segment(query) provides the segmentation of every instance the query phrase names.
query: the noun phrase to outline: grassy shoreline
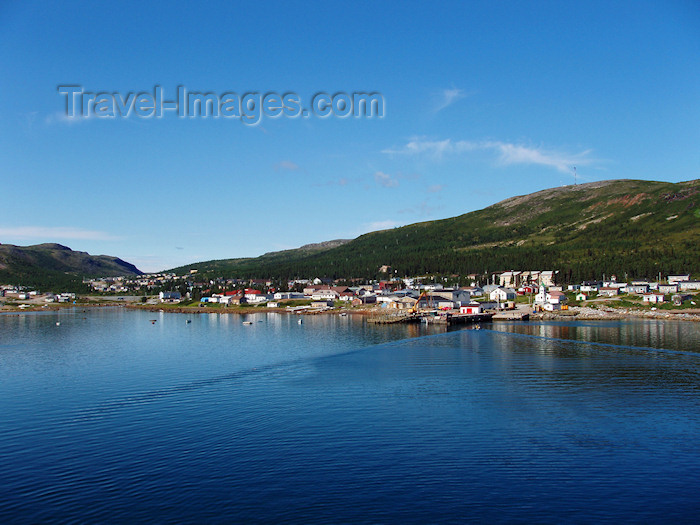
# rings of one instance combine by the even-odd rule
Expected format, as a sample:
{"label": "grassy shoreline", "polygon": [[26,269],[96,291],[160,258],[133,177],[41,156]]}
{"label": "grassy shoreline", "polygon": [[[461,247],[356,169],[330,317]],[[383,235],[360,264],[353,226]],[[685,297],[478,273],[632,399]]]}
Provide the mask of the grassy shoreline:
{"label": "grassy shoreline", "polygon": [[[26,312],[49,311],[57,311],[68,308],[86,308],[119,307],[149,311],[185,314],[203,314],[248,315],[272,312],[279,313],[309,315],[338,315],[342,314],[365,316],[373,316],[386,314],[387,310],[376,307],[340,307],[324,310],[289,310],[283,306],[273,308],[253,306],[216,307],[184,306],[177,304],[156,304],[101,302],[80,302],[76,303],[54,303],[46,305],[33,305],[27,308],[20,308],[14,305],[3,305],[0,309],[0,314],[18,314]],[[607,307],[600,309],[582,306],[571,306],[567,311],[530,313],[530,320],[553,321],[590,321],[594,320],[613,321],[628,319],[680,320],[685,321],[700,322],[700,309],[682,309],[674,310],[626,307]]]}

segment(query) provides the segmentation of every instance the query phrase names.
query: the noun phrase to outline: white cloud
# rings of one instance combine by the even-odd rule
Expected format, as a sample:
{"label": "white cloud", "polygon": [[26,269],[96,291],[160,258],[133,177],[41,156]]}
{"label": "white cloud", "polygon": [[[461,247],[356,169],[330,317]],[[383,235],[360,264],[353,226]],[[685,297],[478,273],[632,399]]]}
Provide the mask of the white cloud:
{"label": "white cloud", "polygon": [[439,184],[435,184],[428,187],[427,191],[430,193],[436,193],[441,192],[444,188],[444,186]]}
{"label": "white cloud", "polygon": [[500,152],[499,162],[504,165],[519,164],[533,164],[551,167],[565,173],[570,173],[573,165],[588,165],[595,161],[587,156],[591,153],[591,150],[586,150],[575,154],[528,147],[522,145],[498,142],[486,142],[484,148],[493,148]]}
{"label": "white cloud", "polygon": [[384,173],[378,170],[374,175],[375,182],[382,186],[386,188],[397,187],[399,186],[399,181],[388,174]]}
{"label": "white cloud", "polygon": [[442,158],[444,154],[451,153],[455,153],[473,150],[479,147],[478,143],[467,141],[453,141],[450,139],[440,141],[428,140],[424,138],[415,138],[410,140],[403,147],[396,149],[385,149],[381,152],[387,154],[407,155],[428,154],[433,156],[438,159]]}
{"label": "white cloud", "polygon": [[346,186],[349,184],[357,182],[357,180],[352,179],[348,179],[344,177],[340,178],[331,180],[321,183],[315,183],[311,186],[317,187],[340,186]]}
{"label": "white cloud", "polygon": [[20,226],[18,227],[0,227],[0,236],[22,239],[41,239],[47,242],[51,242],[55,240],[62,240],[67,239],[76,240],[93,240],[106,241],[119,240],[122,238],[105,232],[69,227]]}
{"label": "white cloud", "polygon": [[284,160],[279,162],[274,166],[274,167],[276,171],[283,170],[296,171],[300,169],[299,165],[289,160]]}
{"label": "white cloud", "polygon": [[61,124],[68,125],[72,125],[85,122],[92,119],[92,116],[77,116],[73,117],[69,116],[64,112],[59,111],[48,115],[45,117],[44,122],[47,125]]}
{"label": "white cloud", "polygon": [[435,113],[439,112],[445,109],[460,99],[465,98],[468,94],[464,91],[460,89],[456,88],[442,90],[436,97],[436,103],[435,107],[433,111]]}
{"label": "white cloud", "polygon": [[586,150],[576,153],[571,153],[526,146],[521,144],[509,143],[498,141],[455,141],[448,139],[441,141],[428,140],[421,138],[413,138],[399,149],[385,149],[381,153],[408,155],[429,154],[440,160],[445,154],[456,154],[479,150],[493,151],[498,153],[497,162],[502,165],[523,164],[531,164],[551,167],[565,173],[571,173],[572,166],[577,165],[583,166],[592,164],[598,161],[589,156],[592,150]]}

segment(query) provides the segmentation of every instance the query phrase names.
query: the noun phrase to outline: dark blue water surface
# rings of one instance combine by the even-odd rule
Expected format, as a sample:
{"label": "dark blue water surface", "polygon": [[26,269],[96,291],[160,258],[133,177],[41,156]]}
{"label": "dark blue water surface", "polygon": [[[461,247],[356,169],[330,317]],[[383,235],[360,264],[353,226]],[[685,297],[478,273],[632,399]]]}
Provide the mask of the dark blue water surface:
{"label": "dark blue water surface", "polygon": [[215,522],[378,523],[495,522],[697,522],[700,503],[700,324],[667,322],[507,323],[443,333],[414,325],[375,326],[351,317],[305,316],[301,325],[293,315],[263,314],[254,316],[165,314],[111,308],[0,316],[0,520],[4,523],[75,522],[124,522],[187,523]]}

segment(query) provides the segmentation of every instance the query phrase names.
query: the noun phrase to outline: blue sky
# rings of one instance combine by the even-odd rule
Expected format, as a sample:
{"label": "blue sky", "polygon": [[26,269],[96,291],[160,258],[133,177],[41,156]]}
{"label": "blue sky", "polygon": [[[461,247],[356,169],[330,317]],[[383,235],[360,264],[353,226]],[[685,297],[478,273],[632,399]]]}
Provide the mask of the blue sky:
{"label": "blue sky", "polygon": [[[89,253],[116,255],[149,272],[203,260],[250,256],[336,238],[351,238],[372,230],[462,214],[513,196],[573,182],[573,165],[581,182],[623,178],[681,181],[700,177],[700,5],[695,1],[670,0],[653,2],[425,2],[286,3],[282,2],[193,4],[0,2],[0,165],[4,201],[0,209],[0,242],[24,245],[55,241]],[[380,92],[386,101],[384,118],[264,118],[255,126],[224,118],[65,118],[65,100],[56,86],[81,85],[85,91],[119,93],[150,91],[158,84],[171,96],[181,84],[191,91],[297,93],[305,105],[316,92]]]}

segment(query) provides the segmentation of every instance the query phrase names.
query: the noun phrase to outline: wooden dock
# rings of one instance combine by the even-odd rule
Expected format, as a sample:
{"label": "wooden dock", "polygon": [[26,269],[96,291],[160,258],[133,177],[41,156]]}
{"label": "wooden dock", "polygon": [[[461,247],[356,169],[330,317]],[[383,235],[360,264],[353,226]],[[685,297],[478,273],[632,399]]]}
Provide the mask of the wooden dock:
{"label": "wooden dock", "polygon": [[468,314],[452,313],[441,313],[437,315],[427,314],[421,315],[421,321],[430,324],[450,325],[461,324],[471,324],[491,321],[493,314],[491,313]]}
{"label": "wooden dock", "polygon": [[499,312],[493,315],[493,320],[518,321],[522,321],[529,320],[529,312],[518,310],[512,311],[505,311]]}
{"label": "wooden dock", "polygon": [[484,322],[490,322],[494,317],[494,313],[465,314],[450,312],[444,312],[433,311],[416,313],[404,312],[395,312],[372,316],[367,318],[367,323],[380,324],[411,323],[421,322],[428,324],[450,325],[463,324],[472,324]]}

